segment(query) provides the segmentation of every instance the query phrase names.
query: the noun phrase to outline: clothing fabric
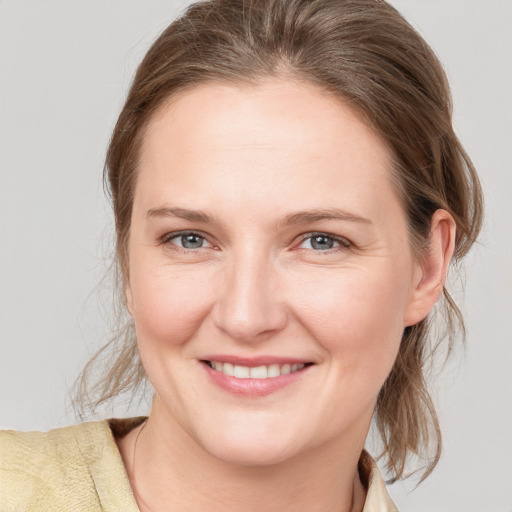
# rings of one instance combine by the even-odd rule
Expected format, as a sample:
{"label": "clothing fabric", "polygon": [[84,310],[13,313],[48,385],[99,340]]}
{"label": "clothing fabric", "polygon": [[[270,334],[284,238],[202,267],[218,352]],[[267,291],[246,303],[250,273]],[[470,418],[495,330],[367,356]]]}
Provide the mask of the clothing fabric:
{"label": "clothing fabric", "polygon": [[[115,439],[124,435],[144,421],[144,417],[125,419],[116,419],[84,423],[47,432],[34,432],[0,431],[0,512],[139,512]],[[367,488],[367,496],[363,512],[398,512],[387,493],[384,482],[374,460],[364,451],[358,464],[361,479]]]}

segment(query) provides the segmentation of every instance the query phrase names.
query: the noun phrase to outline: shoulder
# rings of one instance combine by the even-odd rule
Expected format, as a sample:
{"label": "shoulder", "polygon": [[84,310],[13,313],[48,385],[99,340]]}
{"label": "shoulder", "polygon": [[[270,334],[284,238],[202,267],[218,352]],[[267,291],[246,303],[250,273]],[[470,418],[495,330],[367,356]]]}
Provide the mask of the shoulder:
{"label": "shoulder", "polygon": [[391,499],[387,491],[386,486],[379,469],[376,463],[367,451],[363,451],[360,458],[358,467],[361,480],[366,489],[367,493],[363,512],[399,512]]}
{"label": "shoulder", "polygon": [[[55,510],[64,510],[69,504],[68,497],[70,493],[80,496],[84,503],[95,504],[94,487],[89,469],[90,465],[101,456],[101,446],[107,434],[108,425],[104,422],[94,422],[57,429],[46,432],[28,432],[6,431],[0,432],[0,511],[16,510],[20,507],[27,510],[39,510],[51,507]],[[94,440],[100,441],[95,446]]]}
{"label": "shoulder", "polygon": [[32,432],[0,431],[0,512],[7,512],[21,510],[28,511],[63,510],[86,511],[107,510],[104,504],[117,503],[124,505],[126,501],[130,502],[131,492],[121,459],[108,421],[86,423],[52,430],[48,432]]}

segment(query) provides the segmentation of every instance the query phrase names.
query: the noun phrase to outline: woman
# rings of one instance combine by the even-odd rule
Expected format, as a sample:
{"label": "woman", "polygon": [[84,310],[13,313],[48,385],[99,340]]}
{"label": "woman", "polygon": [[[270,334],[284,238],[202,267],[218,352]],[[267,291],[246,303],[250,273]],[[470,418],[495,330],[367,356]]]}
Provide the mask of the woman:
{"label": "woman", "polygon": [[440,455],[440,434],[436,415],[424,381],[423,368],[428,357],[429,313],[444,294],[447,327],[452,330],[459,313],[443,285],[450,261],[464,256],[477,236],[481,221],[481,193],[475,172],[452,130],[449,90],[439,62],[418,34],[384,1],[224,0],[200,2],[167,28],[150,49],[139,68],[113,134],[106,161],[106,175],[116,217],[117,255],[126,305],[137,336],[126,336],[115,365],[101,382],[99,402],[137,384],[146,376],[156,392],[149,418],[84,424],[43,434],[2,433],[0,495],[7,510],[227,510],[395,510],[372,458],[362,449],[373,417],[381,435],[390,478],[404,477],[409,453],[430,455],[424,475],[431,473]]}

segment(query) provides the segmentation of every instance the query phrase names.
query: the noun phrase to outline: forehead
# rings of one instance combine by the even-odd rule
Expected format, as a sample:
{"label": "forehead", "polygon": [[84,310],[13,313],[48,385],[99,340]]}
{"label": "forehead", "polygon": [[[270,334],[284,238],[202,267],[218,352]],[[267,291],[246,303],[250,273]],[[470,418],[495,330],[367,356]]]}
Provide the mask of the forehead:
{"label": "forehead", "polygon": [[156,112],[148,126],[143,140],[136,197],[147,203],[164,203],[177,200],[178,191],[182,200],[201,202],[201,207],[218,206],[218,201],[242,203],[247,207],[253,202],[287,206],[286,202],[300,200],[304,207],[318,207],[320,201],[336,207],[362,206],[361,198],[366,189],[366,207],[370,210],[375,196],[386,191],[391,199],[396,200],[391,179],[391,154],[383,140],[363,120],[354,109],[331,95],[311,85],[286,80],[269,80],[258,85],[242,87],[216,83],[199,86],[174,98]]}
{"label": "forehead", "polygon": [[314,85],[293,80],[267,79],[256,85],[244,85],[238,86],[222,83],[209,83],[198,86],[173,97],[154,114],[145,133],[142,151],[144,157],[153,146],[171,142],[170,136],[178,136],[182,152],[199,145],[206,151],[214,150],[217,143],[248,146],[280,147],[297,145],[306,140],[309,148],[329,150],[334,146],[343,145],[343,152],[373,152],[371,148],[375,149],[378,157],[387,157],[386,144],[355,110],[340,99]]}

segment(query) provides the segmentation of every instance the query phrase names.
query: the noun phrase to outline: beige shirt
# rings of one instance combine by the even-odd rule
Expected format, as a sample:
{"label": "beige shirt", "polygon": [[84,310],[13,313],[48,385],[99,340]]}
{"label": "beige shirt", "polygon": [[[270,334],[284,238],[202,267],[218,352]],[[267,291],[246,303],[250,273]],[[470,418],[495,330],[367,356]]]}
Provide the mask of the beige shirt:
{"label": "beige shirt", "polygon": [[[0,431],[0,512],[139,512],[123,463],[114,438],[123,436],[142,422],[144,418],[90,422],[46,432],[32,432]],[[363,512],[396,512],[396,508],[387,493],[384,482],[374,460],[364,451],[358,464],[363,483],[367,482],[367,496]]]}

